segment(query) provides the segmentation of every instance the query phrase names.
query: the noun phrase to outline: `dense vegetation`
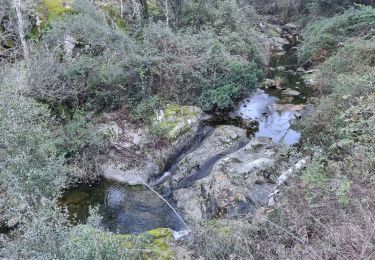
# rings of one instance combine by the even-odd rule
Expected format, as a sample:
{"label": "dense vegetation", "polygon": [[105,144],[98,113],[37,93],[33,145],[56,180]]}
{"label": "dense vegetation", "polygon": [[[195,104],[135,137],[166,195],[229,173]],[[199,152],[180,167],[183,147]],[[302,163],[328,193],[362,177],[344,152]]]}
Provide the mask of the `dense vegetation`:
{"label": "dense vegetation", "polygon": [[[203,1],[158,1],[94,1],[78,0],[74,1],[44,0],[5,0],[0,9],[0,228],[9,234],[0,236],[0,256],[19,259],[108,259],[171,258],[172,253],[167,245],[171,233],[147,233],[140,236],[112,235],[97,227],[98,217],[94,208],[87,225],[71,226],[63,209],[59,208],[57,200],[63,190],[74,182],[95,178],[97,174],[96,163],[101,154],[105,153],[107,141],[94,124],[103,112],[122,110],[128,119],[138,124],[148,124],[155,111],[170,103],[198,106],[209,113],[227,111],[245,93],[254,89],[263,76],[263,69],[268,57],[258,25],[264,21],[249,4],[254,1],[217,0]],[[265,217],[260,214],[251,219],[206,222],[194,231],[194,244],[189,246],[197,255],[211,259],[372,259],[375,254],[375,190],[375,141],[375,39],[375,12],[373,0],[284,0],[275,2],[268,10],[286,21],[297,19],[303,23],[309,20],[302,36],[303,42],[298,51],[301,65],[318,67],[318,72],[313,75],[317,98],[312,100],[317,110],[301,123],[302,139],[298,147],[289,148],[285,153],[290,156],[308,156],[312,160],[283,193],[282,203]]]}

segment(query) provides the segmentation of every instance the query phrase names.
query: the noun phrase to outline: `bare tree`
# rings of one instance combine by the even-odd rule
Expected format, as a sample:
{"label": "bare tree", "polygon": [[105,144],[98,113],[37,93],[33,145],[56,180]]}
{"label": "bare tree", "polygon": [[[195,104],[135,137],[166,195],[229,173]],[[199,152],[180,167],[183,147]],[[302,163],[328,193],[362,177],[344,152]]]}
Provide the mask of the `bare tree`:
{"label": "bare tree", "polygon": [[147,0],[139,0],[142,7],[142,16],[143,20],[147,21],[149,18],[149,12]]}
{"label": "bare tree", "polygon": [[16,13],[16,17],[18,32],[19,39],[20,39],[23,51],[24,58],[27,64],[29,64],[29,49],[26,41],[25,34],[25,22],[22,13],[22,8],[21,1],[19,0],[12,0],[12,6],[14,9]]}

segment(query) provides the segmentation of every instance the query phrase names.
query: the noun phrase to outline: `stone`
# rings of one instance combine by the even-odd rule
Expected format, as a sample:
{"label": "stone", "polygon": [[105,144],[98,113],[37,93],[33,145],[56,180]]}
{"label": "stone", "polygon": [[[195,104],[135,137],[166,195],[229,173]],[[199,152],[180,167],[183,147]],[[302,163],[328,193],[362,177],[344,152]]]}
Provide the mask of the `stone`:
{"label": "stone", "polygon": [[281,104],[277,103],[273,105],[276,111],[282,111],[280,112],[289,111],[302,111],[300,110],[304,109],[305,105],[299,104],[300,105],[290,104]]}
{"label": "stone", "polygon": [[266,89],[278,88],[276,87],[278,87],[276,81],[272,79],[265,79],[261,84],[262,87]]}
{"label": "stone", "polygon": [[215,163],[213,158],[217,158],[217,160],[237,147],[241,141],[247,140],[246,129],[239,128],[231,125],[223,125],[215,128],[213,132],[208,138],[204,139],[200,146],[194,151],[184,157],[176,166],[175,172],[173,173],[172,182],[172,187],[176,188],[180,186],[195,174],[199,171],[197,170],[203,171],[205,167],[210,167],[210,162]]}
{"label": "stone", "polygon": [[137,175],[137,173],[133,171],[125,171],[118,169],[113,166],[109,165],[104,165],[102,171],[103,169],[103,177],[107,179],[116,181],[121,183],[125,183],[129,185],[141,185],[146,182],[142,179],[142,176]]}
{"label": "stone", "polygon": [[[176,202],[178,207],[184,214],[187,219],[193,221],[197,221],[207,217],[225,217],[225,215],[233,215],[245,213],[253,210],[254,205],[249,195],[254,189],[259,194],[262,192],[256,184],[259,182],[266,183],[269,178],[273,175],[278,148],[270,138],[256,138],[240,149],[224,157],[217,162],[208,176],[192,183],[189,187],[182,189],[178,189],[174,192],[173,197]],[[267,193],[270,187],[266,186],[268,190],[263,192]]]}
{"label": "stone", "polygon": [[284,90],[282,91],[282,95],[289,96],[297,96],[301,95],[301,93],[295,90],[289,89]]}
{"label": "stone", "polygon": [[204,114],[200,108],[192,106],[188,106],[168,105],[165,110],[160,111],[160,115],[156,116],[156,117],[153,123],[156,127],[156,125],[164,129],[168,132],[168,139],[172,142],[176,141],[181,137],[187,134],[194,134],[198,126],[201,119]]}
{"label": "stone", "polygon": [[250,191],[249,196],[252,200],[254,203],[264,206],[262,205],[267,205],[267,204],[269,201],[269,194],[273,192],[276,185],[274,184],[268,183],[264,183],[266,184],[255,184],[252,190]]}
{"label": "stone", "polygon": [[288,33],[292,33],[298,30],[299,27],[296,25],[292,23],[289,23],[285,24],[282,28],[283,31]]}

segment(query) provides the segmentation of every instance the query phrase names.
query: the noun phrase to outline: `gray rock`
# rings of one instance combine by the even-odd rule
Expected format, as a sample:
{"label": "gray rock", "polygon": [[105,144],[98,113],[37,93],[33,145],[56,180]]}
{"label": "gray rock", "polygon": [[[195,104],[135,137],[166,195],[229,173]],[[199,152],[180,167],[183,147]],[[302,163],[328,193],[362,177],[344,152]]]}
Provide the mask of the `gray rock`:
{"label": "gray rock", "polygon": [[[246,134],[246,130],[234,126],[228,125],[218,126],[210,136],[204,140],[200,146],[194,151],[189,154],[182,160],[181,160],[177,166],[172,179],[172,186],[175,188],[182,185],[180,182],[184,181],[193,175],[197,173],[198,169],[202,171],[206,166],[209,171],[209,160],[213,158],[217,158],[229,152],[237,147],[241,141],[247,139]],[[212,162],[214,163],[214,159]]]}
{"label": "gray rock", "polygon": [[250,191],[249,196],[254,203],[261,205],[267,205],[267,204],[269,201],[269,194],[273,192],[276,185],[274,184],[267,183],[263,184],[255,184],[252,190]]}
{"label": "gray rock", "polygon": [[268,89],[276,88],[278,87],[276,81],[271,79],[265,79],[261,84],[263,88]]}
{"label": "gray rock", "polygon": [[104,178],[122,183],[125,183],[129,185],[141,185],[147,182],[149,177],[155,172],[157,173],[159,170],[158,166],[152,163],[140,166],[134,166],[129,169],[124,169],[120,166],[110,165],[102,165],[102,173]]}
{"label": "gray rock", "polygon": [[298,30],[298,26],[292,23],[289,23],[285,24],[282,28],[283,31],[288,33],[292,33],[297,31]]}
{"label": "gray rock", "polygon": [[[253,201],[249,200],[249,195],[255,188],[258,195],[262,192],[260,187],[254,185],[259,182],[265,182],[274,171],[276,161],[275,159],[278,149],[269,138],[258,138],[248,143],[247,145],[239,150],[228,155],[216,163],[210,175],[193,183],[190,187],[174,191],[173,198],[177,201],[177,205],[189,220],[195,221],[205,217],[220,216],[220,214],[236,214],[254,208]],[[263,186],[268,190],[263,193],[269,192],[268,186]]]}
{"label": "gray rock", "polygon": [[299,96],[301,93],[295,90],[289,89],[284,90],[282,91],[282,95],[289,96]]}

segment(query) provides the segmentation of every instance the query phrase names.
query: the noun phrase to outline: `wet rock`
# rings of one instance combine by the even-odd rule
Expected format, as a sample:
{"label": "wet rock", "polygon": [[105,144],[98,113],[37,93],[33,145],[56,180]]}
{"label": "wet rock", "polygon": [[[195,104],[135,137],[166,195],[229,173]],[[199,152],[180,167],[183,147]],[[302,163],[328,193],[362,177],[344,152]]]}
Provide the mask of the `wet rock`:
{"label": "wet rock", "polygon": [[278,71],[285,71],[285,67],[283,66],[277,66],[276,69]]}
{"label": "wet rock", "polygon": [[178,164],[173,175],[172,182],[172,186],[176,188],[181,185],[182,182],[187,180],[198,172],[202,172],[203,175],[206,167],[209,172],[209,169],[218,159],[237,147],[241,141],[246,140],[246,130],[230,125],[225,125],[223,126],[218,126],[210,136],[204,140],[201,145],[197,149],[186,156]]}
{"label": "wet rock", "polygon": [[300,105],[290,104],[282,104],[276,103],[278,104],[274,104],[274,107],[276,111],[282,111],[280,112],[287,111],[302,111],[300,110],[304,109],[305,105],[299,104]]}
{"label": "wet rock", "polygon": [[[247,212],[255,206],[249,195],[254,189],[255,185],[260,182],[266,183],[274,172],[274,170],[278,148],[269,138],[257,138],[248,143],[246,146],[235,152],[230,154],[216,163],[210,175],[194,183],[188,188],[175,191],[173,198],[177,201],[177,205],[189,220],[197,220],[206,217],[234,215],[240,212]],[[259,188],[256,192],[260,193]]]}
{"label": "wet rock", "polygon": [[98,127],[101,132],[106,135],[109,142],[109,153],[102,161],[102,173],[105,178],[133,185],[140,184],[141,180],[147,183],[151,177],[157,176],[171,158],[190,143],[194,138],[199,126],[201,120],[205,119],[205,114],[198,107],[170,105],[163,111],[156,116],[153,124],[165,129],[170,143],[161,147],[156,147],[147,145],[155,141],[150,139],[147,127],[143,126],[139,127],[125,120],[117,113],[104,114]]}
{"label": "wet rock", "polygon": [[284,90],[282,91],[282,95],[289,96],[297,96],[301,95],[301,93],[295,90],[289,89]]}
{"label": "wet rock", "polygon": [[262,88],[269,89],[277,88],[278,86],[276,81],[272,79],[265,79],[261,84]]}

